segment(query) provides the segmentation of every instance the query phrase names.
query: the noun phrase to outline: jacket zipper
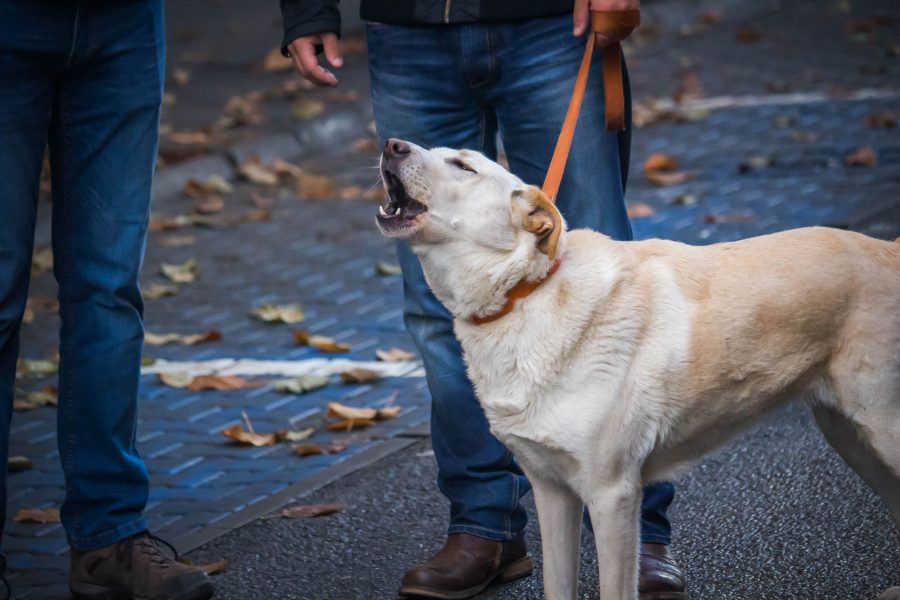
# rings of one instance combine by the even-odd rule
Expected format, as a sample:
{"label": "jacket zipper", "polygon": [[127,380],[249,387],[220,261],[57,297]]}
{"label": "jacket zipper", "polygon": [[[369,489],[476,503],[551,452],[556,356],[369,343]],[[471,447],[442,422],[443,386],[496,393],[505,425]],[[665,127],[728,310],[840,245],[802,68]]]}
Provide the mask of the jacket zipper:
{"label": "jacket zipper", "polygon": [[450,12],[452,0],[445,0],[443,20],[445,24],[450,24]]}

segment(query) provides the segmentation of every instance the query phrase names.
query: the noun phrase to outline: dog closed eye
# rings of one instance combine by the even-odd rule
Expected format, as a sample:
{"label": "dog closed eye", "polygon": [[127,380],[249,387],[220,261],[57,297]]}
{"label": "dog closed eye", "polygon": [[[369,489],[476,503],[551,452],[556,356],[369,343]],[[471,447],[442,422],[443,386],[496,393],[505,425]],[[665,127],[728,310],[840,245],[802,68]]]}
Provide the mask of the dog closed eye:
{"label": "dog closed eye", "polygon": [[448,158],[446,162],[453,165],[462,170],[478,174],[477,171],[465,162],[458,158]]}

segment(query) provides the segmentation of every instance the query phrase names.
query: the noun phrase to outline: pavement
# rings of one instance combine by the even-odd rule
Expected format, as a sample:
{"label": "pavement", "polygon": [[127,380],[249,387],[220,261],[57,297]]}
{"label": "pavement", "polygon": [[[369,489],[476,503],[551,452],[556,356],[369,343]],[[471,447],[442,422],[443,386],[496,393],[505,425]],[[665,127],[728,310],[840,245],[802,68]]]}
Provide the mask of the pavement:
{"label": "pavement", "polygon": [[[413,348],[402,327],[399,279],[375,265],[394,263],[392,248],[371,226],[377,198],[364,46],[355,26],[345,38],[350,50],[338,90],[305,90],[289,71],[266,72],[262,58],[281,40],[275,8],[255,3],[187,1],[169,4],[169,94],[163,118],[162,162],[153,196],[156,230],[150,235],[143,280],[145,289],[163,282],[160,265],[197,259],[198,281],[179,285],[176,295],[147,300],[147,331],[187,334],[216,329],[223,339],[205,344],[146,347],[148,360],[185,361],[243,358],[310,366],[335,357],[369,363],[378,348]],[[627,47],[633,92],[646,124],[634,132],[632,176],[627,194],[637,238],[662,237],[705,245],[809,224],[850,228],[890,240],[900,235],[900,149],[896,128],[869,128],[867,117],[900,109],[900,12],[895,2],[724,1],[647,0],[643,27]],[[150,374],[142,379],[139,443],[151,471],[152,491],[148,515],[154,530],[195,561],[227,559],[226,573],[216,576],[220,598],[372,599],[394,597],[402,571],[441,546],[448,505],[435,488],[435,463],[429,447],[427,390],[413,360],[403,375],[346,385],[333,376],[328,386],[303,394],[282,394],[268,384],[232,391],[191,391],[166,385]],[[822,440],[804,407],[791,405],[696,466],[677,486],[674,550],[688,572],[693,599],[872,599],[889,584],[900,585],[900,540],[883,505]],[[54,439],[55,408],[45,407],[14,414],[11,453],[31,457],[34,469],[10,474],[10,510],[57,507],[64,494]],[[3,549],[10,554],[10,578],[17,598],[65,598],[66,544],[59,524],[9,523]],[[315,427],[314,443],[350,442],[342,452],[301,458],[285,443],[257,448],[232,445],[220,431],[243,421],[245,412],[258,432]],[[357,407],[399,405],[400,415],[355,433],[323,431],[325,406],[333,401]],[[289,161],[305,171],[302,181],[269,187],[238,178],[234,170],[252,156]],[[37,302],[35,320],[24,327],[22,357],[49,358],[56,349],[57,316]],[[188,179],[204,180],[219,174],[233,185],[218,213],[197,217],[197,201],[182,192]],[[641,173],[641,165],[653,151],[673,155],[692,177],[677,185],[655,187]],[[263,303],[302,303],[306,321],[297,325],[260,323],[247,314]],[[287,504],[341,503],[344,512],[314,519],[267,518]],[[485,592],[482,598],[541,598],[540,569],[531,578]],[[352,346],[346,353],[326,354],[292,340],[296,326]],[[583,597],[597,597],[596,557],[587,534],[583,541]],[[34,277],[31,297],[39,301],[56,293],[51,276]],[[872,166],[848,166],[846,157],[865,145],[877,156]],[[53,382],[48,376],[18,382],[26,392]],[[527,534],[539,566],[538,530],[533,524]],[[191,144],[178,143],[178,134],[199,134]],[[44,217],[37,243],[49,241]]]}

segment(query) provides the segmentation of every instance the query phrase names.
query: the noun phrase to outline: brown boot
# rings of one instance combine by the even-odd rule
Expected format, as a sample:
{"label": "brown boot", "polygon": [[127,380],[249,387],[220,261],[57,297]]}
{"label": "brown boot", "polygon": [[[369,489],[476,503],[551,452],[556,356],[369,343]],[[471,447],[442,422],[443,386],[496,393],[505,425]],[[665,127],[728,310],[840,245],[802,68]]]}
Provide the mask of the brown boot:
{"label": "brown boot", "polygon": [[639,582],[640,600],[688,600],[688,596],[685,576],[678,566],[667,546],[660,544],[642,543],[640,550],[640,578]]}
{"label": "brown boot", "polygon": [[145,531],[98,550],[82,553],[71,550],[70,590],[75,600],[207,600],[213,596],[214,588],[207,575],[198,569],[182,565],[173,558],[174,552],[170,545]]}
{"label": "brown boot", "polygon": [[523,539],[506,542],[494,541],[467,534],[458,533],[449,535],[443,548],[424,564],[408,569],[401,582],[400,595],[415,596],[448,600],[458,600],[475,596],[492,583],[509,581],[532,574],[533,564]]}

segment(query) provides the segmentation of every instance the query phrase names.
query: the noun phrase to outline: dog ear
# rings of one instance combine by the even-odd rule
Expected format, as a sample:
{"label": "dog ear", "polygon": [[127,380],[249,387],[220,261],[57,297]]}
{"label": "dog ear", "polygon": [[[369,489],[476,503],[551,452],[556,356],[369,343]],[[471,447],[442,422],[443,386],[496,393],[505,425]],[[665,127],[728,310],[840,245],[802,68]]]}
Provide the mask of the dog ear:
{"label": "dog ear", "polygon": [[512,198],[513,207],[522,213],[522,223],[525,230],[538,236],[537,248],[551,260],[555,259],[557,245],[564,226],[562,217],[558,210],[546,195],[537,186],[529,186],[524,189],[514,190]]}

